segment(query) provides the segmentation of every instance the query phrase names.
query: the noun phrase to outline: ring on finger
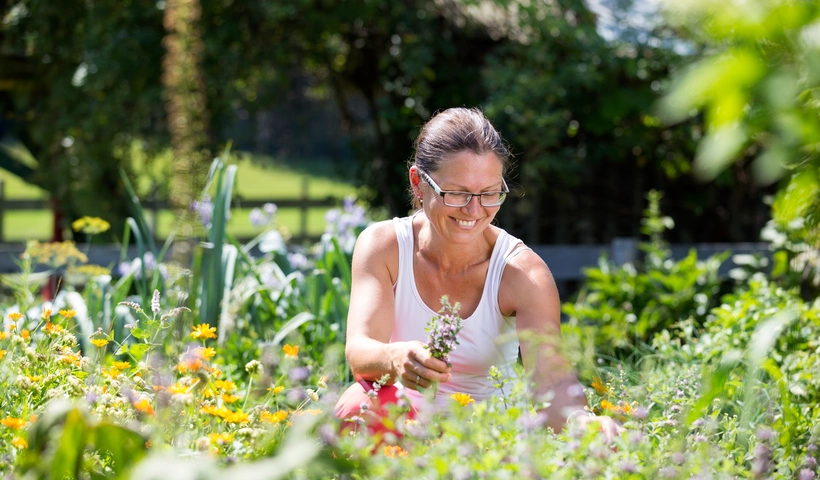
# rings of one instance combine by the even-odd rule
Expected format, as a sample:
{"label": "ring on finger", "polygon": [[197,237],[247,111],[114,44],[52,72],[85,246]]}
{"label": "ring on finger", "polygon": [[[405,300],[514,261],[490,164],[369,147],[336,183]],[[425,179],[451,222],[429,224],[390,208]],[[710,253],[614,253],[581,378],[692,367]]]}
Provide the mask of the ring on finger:
{"label": "ring on finger", "polygon": [[417,374],[416,383],[419,384],[420,382],[420,376],[421,375]]}

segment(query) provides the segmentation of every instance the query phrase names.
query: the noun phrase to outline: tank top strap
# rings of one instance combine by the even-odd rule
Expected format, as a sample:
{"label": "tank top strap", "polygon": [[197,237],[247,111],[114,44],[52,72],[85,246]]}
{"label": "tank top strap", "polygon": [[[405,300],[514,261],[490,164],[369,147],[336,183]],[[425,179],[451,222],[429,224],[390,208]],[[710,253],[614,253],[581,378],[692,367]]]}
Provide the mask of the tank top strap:
{"label": "tank top strap", "polygon": [[[400,218],[394,216],[393,222],[397,237],[399,257],[399,274],[397,280],[398,285],[399,279],[403,276],[412,274],[413,242],[413,237],[412,216]],[[414,281],[411,277],[409,281]]]}
{"label": "tank top strap", "polygon": [[501,313],[498,301],[498,295],[503,274],[504,269],[509,261],[519,253],[530,248],[525,246],[521,240],[501,230],[494,251],[496,254],[492,256],[485,284],[485,292],[490,302],[490,308],[494,311]]}

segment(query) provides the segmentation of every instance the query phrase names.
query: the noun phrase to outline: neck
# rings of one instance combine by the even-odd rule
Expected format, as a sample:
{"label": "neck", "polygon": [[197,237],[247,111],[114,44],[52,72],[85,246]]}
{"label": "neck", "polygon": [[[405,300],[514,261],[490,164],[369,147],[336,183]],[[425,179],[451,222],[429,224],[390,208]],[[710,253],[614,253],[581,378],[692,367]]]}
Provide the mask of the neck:
{"label": "neck", "polygon": [[487,260],[492,251],[490,243],[485,235],[480,235],[472,242],[468,244],[455,244],[447,242],[432,229],[429,222],[425,221],[421,225],[417,235],[416,244],[421,255],[426,259],[437,266],[444,273],[450,272],[455,273],[462,272],[477,264]]}

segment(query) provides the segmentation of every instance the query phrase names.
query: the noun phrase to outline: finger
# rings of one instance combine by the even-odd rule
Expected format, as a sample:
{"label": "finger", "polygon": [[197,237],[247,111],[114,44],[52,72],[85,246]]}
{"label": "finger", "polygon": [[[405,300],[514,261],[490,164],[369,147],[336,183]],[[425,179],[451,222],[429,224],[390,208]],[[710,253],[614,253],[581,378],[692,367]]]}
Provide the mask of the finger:
{"label": "finger", "polygon": [[450,368],[446,364],[440,360],[431,357],[423,360],[421,360],[416,357],[416,361],[411,363],[413,372],[431,381],[440,382],[447,382],[451,379]]}

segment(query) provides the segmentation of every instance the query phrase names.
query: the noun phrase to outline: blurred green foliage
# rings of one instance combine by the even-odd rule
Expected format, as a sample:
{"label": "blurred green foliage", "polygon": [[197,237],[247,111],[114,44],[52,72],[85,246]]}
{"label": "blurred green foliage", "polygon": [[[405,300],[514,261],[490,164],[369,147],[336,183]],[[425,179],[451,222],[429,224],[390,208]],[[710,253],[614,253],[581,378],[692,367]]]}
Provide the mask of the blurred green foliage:
{"label": "blurred green foliage", "polygon": [[[690,241],[700,236],[726,240],[749,239],[763,224],[758,192],[741,167],[711,186],[697,185],[687,174],[701,129],[697,119],[670,128],[661,124],[651,108],[681,57],[674,49],[677,32],[661,24],[644,34],[605,39],[597,32],[597,20],[582,1],[535,2],[468,0],[449,2],[368,0],[360,2],[302,0],[260,3],[247,0],[200,0],[203,57],[201,67],[209,121],[205,131],[216,152],[242,111],[252,118],[289,98],[300,95],[333,107],[359,161],[358,173],[365,199],[398,215],[407,211],[405,166],[420,126],[437,110],[453,106],[482,106],[513,147],[519,165],[512,178],[516,193],[526,195],[501,212],[501,225],[531,242],[605,241],[615,236],[639,235],[636,225],[643,209],[642,193],[653,187],[668,192],[670,212],[680,223],[675,235]],[[151,157],[169,144],[164,92],[160,82],[163,49],[162,2],[135,0],[123,3],[107,1],[64,6],[41,0],[19,2],[4,0],[0,1],[2,60],[19,59],[30,72],[27,81],[0,93],[0,109],[41,164],[38,182],[54,194],[66,211],[112,218],[125,218],[124,192],[115,166],[128,164],[134,141]],[[728,205],[712,220],[703,218],[716,205]],[[619,2],[618,11],[625,12],[629,2]]]}

